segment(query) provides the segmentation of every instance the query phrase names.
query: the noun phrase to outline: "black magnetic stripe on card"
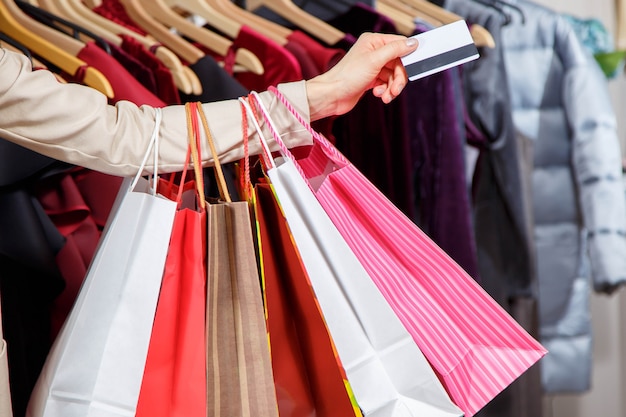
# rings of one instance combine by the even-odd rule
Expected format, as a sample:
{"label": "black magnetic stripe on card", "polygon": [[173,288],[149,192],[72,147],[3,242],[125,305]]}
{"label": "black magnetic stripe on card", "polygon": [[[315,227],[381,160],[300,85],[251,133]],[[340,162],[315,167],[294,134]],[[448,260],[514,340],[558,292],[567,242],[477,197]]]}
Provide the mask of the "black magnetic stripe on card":
{"label": "black magnetic stripe on card", "polygon": [[408,65],[405,67],[409,78],[420,74],[455,62],[472,56],[478,54],[476,46],[472,43],[446,52]]}

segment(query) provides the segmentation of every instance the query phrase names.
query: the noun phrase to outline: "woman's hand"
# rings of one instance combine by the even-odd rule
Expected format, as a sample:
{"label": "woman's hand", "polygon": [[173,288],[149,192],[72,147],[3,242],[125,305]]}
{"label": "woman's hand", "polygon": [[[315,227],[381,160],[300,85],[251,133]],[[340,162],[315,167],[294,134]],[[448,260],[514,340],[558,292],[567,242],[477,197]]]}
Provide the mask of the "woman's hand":
{"label": "woman's hand", "polygon": [[408,80],[405,69],[401,62],[400,58],[414,51],[417,47],[417,41],[400,35],[363,33],[344,57],[330,70],[306,82],[311,120],[315,120],[334,115],[341,115],[351,110],[366,91],[373,89],[373,94],[385,103],[389,103],[402,91]]}

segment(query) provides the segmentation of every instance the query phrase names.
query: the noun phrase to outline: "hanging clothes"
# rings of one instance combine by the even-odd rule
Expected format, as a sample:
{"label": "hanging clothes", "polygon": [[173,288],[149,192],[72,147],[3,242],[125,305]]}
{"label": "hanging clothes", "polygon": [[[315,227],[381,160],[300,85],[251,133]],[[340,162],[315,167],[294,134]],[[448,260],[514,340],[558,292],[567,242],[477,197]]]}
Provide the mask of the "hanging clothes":
{"label": "hanging clothes", "polygon": [[234,54],[238,48],[245,48],[252,52],[259,58],[263,65],[264,69],[264,73],[259,75],[249,72],[241,72],[231,73],[239,82],[250,90],[263,91],[272,85],[276,85],[283,82],[300,81],[303,77],[301,68],[296,58],[285,48],[274,41],[264,36],[244,25],[237,36],[234,40],[230,51],[231,55],[231,62],[234,62]]}
{"label": "hanging clothes", "polygon": [[[331,20],[349,11],[351,7],[360,4],[371,6],[375,4],[374,0],[295,0],[292,2],[305,11],[325,21]],[[279,16],[266,7],[262,6],[253,11],[256,14],[290,28],[295,29],[292,24]]]}
{"label": "hanging clothes", "polygon": [[111,42],[106,42],[111,52],[111,56],[134,78],[151,93],[158,97],[158,91],[156,79],[152,69],[121,47]]}
{"label": "hanging clothes", "polygon": [[154,93],[164,102],[168,105],[177,104],[181,104],[181,100],[172,73],[161,60],[155,56],[157,46],[154,50],[147,50],[139,41],[128,35],[120,35],[122,42],[121,49],[125,51],[130,55],[146,66],[152,72],[156,86]]}
{"label": "hanging clothes", "polygon": [[[10,317],[6,337],[11,353],[8,357],[10,369],[20,374],[12,384],[15,415],[22,415],[42,364],[49,348],[71,308],[81,285],[96,248],[104,223],[98,224],[91,215],[92,210],[103,211],[107,217],[121,182],[120,178],[80,168],[75,168],[44,157],[45,164],[32,179],[33,183],[11,182],[11,192],[6,193],[2,201],[3,213],[8,213],[15,203],[22,202],[20,210],[13,219],[13,224],[22,226],[24,230],[44,228],[54,229],[56,243],[44,252],[36,249],[15,264],[14,249],[8,251],[4,270],[5,278],[3,296],[13,298],[14,302],[4,303],[5,317]],[[117,96],[110,102],[124,100],[161,107],[165,104],[142,85],[116,60],[93,42],[88,42],[77,56],[87,64],[99,69],[109,80]],[[21,270],[20,263],[35,264],[34,259],[39,253],[48,253],[55,265],[47,268],[45,273],[40,269]],[[2,155],[13,158],[18,156],[25,167],[43,162],[40,155],[22,151],[18,153],[12,152]],[[92,189],[82,190],[93,195],[88,204],[82,195],[78,183],[85,177],[90,178]],[[9,246],[15,248],[23,237],[4,231]],[[79,72],[76,77],[64,76],[69,81],[81,83],[84,72]],[[14,351],[37,341],[37,347],[24,348],[19,355]],[[49,240],[39,240],[41,244],[51,245]],[[45,277],[49,280],[49,284],[39,283]],[[31,210],[24,207],[26,203],[32,205]],[[48,291],[40,293],[34,287]],[[41,213],[35,217],[28,213]]]}
{"label": "hanging clothes", "polygon": [[[93,42],[89,42],[78,52],[77,57],[89,65],[97,69],[104,74],[111,84],[115,95],[110,102],[113,104],[121,100],[125,100],[130,101],[136,104],[148,104],[154,107],[162,107],[166,104],[145,87],[131,74],[112,56],[107,53]],[[82,83],[84,81],[79,77],[66,77],[69,81]]]}
{"label": "hanging clothes", "polygon": [[[468,115],[472,128],[467,129],[468,141],[478,148],[479,155],[473,170],[472,187],[472,211],[481,286],[533,336],[538,337],[537,321],[536,280],[534,262],[534,242],[532,236],[532,217],[530,187],[527,174],[531,169],[528,165],[528,159],[524,158],[527,142],[516,132],[511,113],[511,100],[507,87],[508,81],[501,36],[506,17],[493,8],[474,1],[456,0],[446,0],[445,8],[465,18],[469,24],[478,24],[486,28],[495,39],[495,48],[480,48],[480,59],[464,64],[462,68],[464,95]],[[537,417],[542,415],[541,395],[538,365],[535,365],[499,395],[478,413],[479,417],[498,416],[525,417]]]}
{"label": "hanging clothes", "polygon": [[589,52],[580,41],[569,22],[562,16],[549,9],[527,1],[514,1],[522,10],[526,19],[526,24],[516,19],[502,31],[515,127],[534,142],[534,168],[532,172],[535,244],[537,248],[537,264],[539,293],[540,340],[550,352],[542,363],[542,386],[547,393],[584,392],[591,388],[592,338],[589,301],[591,284],[598,292],[610,293],[626,283],[626,211],[621,180],[621,154],[616,122],[605,77]]}
{"label": "hanging clothes", "polygon": [[[479,277],[463,155],[464,135],[462,108],[457,105],[462,102],[462,92],[459,88],[457,69],[449,71],[407,84],[401,95],[388,105],[383,104],[370,94],[364,96],[353,111],[336,119],[334,131],[338,148],[400,208],[475,279]],[[346,13],[330,21],[333,26],[356,37],[366,31],[396,33],[396,28],[392,21],[369,6],[357,4]]]}

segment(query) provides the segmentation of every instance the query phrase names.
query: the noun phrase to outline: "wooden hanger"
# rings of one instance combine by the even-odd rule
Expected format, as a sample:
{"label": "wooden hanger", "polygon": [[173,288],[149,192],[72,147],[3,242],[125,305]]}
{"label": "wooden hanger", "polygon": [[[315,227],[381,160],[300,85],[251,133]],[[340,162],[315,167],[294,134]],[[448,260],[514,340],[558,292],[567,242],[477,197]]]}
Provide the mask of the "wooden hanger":
{"label": "wooden hanger", "polygon": [[112,53],[108,42],[79,24],[72,22],[46,10],[38,6],[32,4],[24,0],[13,0],[16,5],[27,15],[38,22],[46,26],[73,38],[81,41],[83,37],[89,41],[92,41],[109,55]]}
{"label": "wooden hanger", "polygon": [[[59,2],[50,0],[29,0],[31,4],[37,3],[46,10],[64,17],[68,20],[73,20],[79,22],[87,27],[91,31],[115,45],[119,46],[123,43],[120,35],[126,35],[131,37],[138,41],[147,49],[152,48],[155,44],[160,45],[153,39],[141,35],[104,17],[99,15],[88,8],[79,0],[72,0]],[[163,46],[159,46],[154,52],[156,57],[170,70],[176,87],[181,91],[190,95],[193,91],[193,84],[194,80],[183,70],[183,65],[177,55],[170,50]],[[197,78],[194,72],[194,78]]]}
{"label": "wooden hanger", "polygon": [[[139,42],[148,50],[153,50],[156,57],[170,70],[175,84],[179,90],[186,94],[200,94],[197,87],[200,83],[195,73],[191,74],[184,70],[185,67],[180,60],[179,56],[168,48],[151,37],[142,35],[134,31],[112,21],[96,13],[84,5],[81,0],[62,0],[61,4],[65,6],[65,9],[78,19],[82,21],[88,21],[104,35],[108,41],[120,46],[122,42],[120,35],[125,35],[131,37]],[[51,0],[38,0],[41,1],[51,2]]]}
{"label": "wooden hanger", "polygon": [[[396,1],[386,0],[376,0],[375,7],[376,11],[384,15],[393,21],[396,28],[400,33],[406,36],[410,36],[414,34],[416,26],[414,18],[407,10],[402,10],[409,7]],[[440,25],[437,21],[430,24],[435,27]]]}
{"label": "wooden hanger", "polygon": [[164,0],[164,2],[169,8],[178,7],[190,13],[194,14],[203,18],[207,23],[209,25],[234,40],[239,34],[242,25],[238,22],[223,14],[214,8],[208,3],[203,0]]}
{"label": "wooden hanger", "polygon": [[35,60],[29,50],[23,45],[17,41],[11,38],[2,32],[0,32],[0,47],[5,49],[9,49],[15,52],[19,52],[25,56],[31,61],[31,65],[34,67]]}
{"label": "wooden hanger", "polygon": [[[44,63],[33,57],[29,55],[31,53],[27,50],[24,50],[17,45],[15,45],[10,41],[4,39],[0,39],[0,47],[19,53],[23,53],[28,57],[31,62],[32,68],[43,69],[47,69],[47,67]],[[58,83],[67,84],[67,80],[66,80],[59,74],[52,72]]]}
{"label": "wooden hanger", "polygon": [[36,35],[56,45],[65,51],[75,56],[85,47],[85,43],[79,40],[58,31],[37,21],[29,16],[19,8],[20,7],[13,0],[5,2],[6,6],[13,17],[22,27]]}
{"label": "wooden hanger", "polygon": [[240,24],[248,26],[257,32],[281,45],[285,45],[289,36],[293,31],[279,24],[257,15],[236,5],[230,0],[200,0],[210,5],[214,8],[229,16],[234,20],[238,21]]}
{"label": "wooden hanger", "polygon": [[257,3],[268,8],[280,16],[289,21],[293,24],[313,35],[327,44],[332,46],[336,44],[340,41],[345,38],[345,33],[339,30],[326,22],[311,14],[303,10],[290,0],[262,0]]}
{"label": "wooden hanger", "polygon": [[[450,11],[430,2],[426,0],[395,0],[409,6],[414,9],[414,10],[439,21],[443,24],[452,23],[459,20],[463,20],[463,17],[455,14]],[[495,47],[495,40],[489,31],[480,25],[472,24],[470,30],[473,40],[477,46],[493,48]]]}
{"label": "wooden hanger", "polygon": [[[135,20],[135,16],[140,20],[135,21],[143,27],[155,38],[166,44],[163,31],[169,34],[167,41],[171,42],[171,36],[179,39],[195,49],[194,56],[190,56],[191,60],[184,58],[191,63],[195,63],[206,54],[179,36],[171,32],[165,27],[174,28],[182,34],[196,41],[220,55],[226,56],[233,42],[205,28],[198,27],[175,12],[166,5],[163,0],[123,0],[122,2],[131,16]],[[239,48],[235,54],[235,61],[255,74],[263,74],[264,70],[263,65],[257,56],[247,49]],[[173,50],[180,54],[179,48],[168,45]],[[185,51],[186,54],[193,51]]]}
{"label": "wooden hanger", "polygon": [[415,25],[415,19],[419,19],[432,27],[438,27],[444,24],[441,21],[420,11],[416,11],[413,7],[401,1],[395,0],[381,0],[386,4],[396,9],[401,11],[403,15],[407,15]]}
{"label": "wooden hanger", "polygon": [[124,7],[128,15],[131,19],[151,36],[161,43],[165,45],[183,59],[190,63],[195,63],[205,55],[201,50],[185,40],[171,32],[151,16],[145,10],[138,0],[119,0]]}
{"label": "wooden hanger", "polygon": [[16,15],[20,20],[29,19],[12,0],[0,0],[0,27],[2,31],[22,44],[34,53],[66,73],[72,75],[76,75],[78,71],[84,69],[83,83],[98,90],[110,98],[114,98],[114,94],[111,84],[103,74],[98,70],[89,66],[83,61],[63,49],[50,41],[37,35],[26,28],[16,19]]}

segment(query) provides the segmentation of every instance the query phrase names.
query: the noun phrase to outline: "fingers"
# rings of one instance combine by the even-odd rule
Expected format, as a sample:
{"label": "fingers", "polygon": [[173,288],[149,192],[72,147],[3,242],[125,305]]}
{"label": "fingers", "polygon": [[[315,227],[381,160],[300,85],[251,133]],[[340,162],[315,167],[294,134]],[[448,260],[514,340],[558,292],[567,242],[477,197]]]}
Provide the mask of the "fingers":
{"label": "fingers", "polygon": [[382,67],[391,61],[395,60],[412,52],[418,47],[418,42],[415,38],[398,37],[395,35],[388,35],[386,36],[382,35],[379,40],[383,42],[388,41],[388,42],[372,51],[372,58],[374,62]]}
{"label": "fingers", "polygon": [[374,84],[372,92],[375,96],[381,98],[385,103],[389,103],[402,92],[408,80],[404,67],[398,59],[396,63],[395,61],[392,68],[383,68],[380,73]]}
{"label": "fingers", "polygon": [[380,69],[379,73],[373,85],[373,94],[384,102],[389,103],[399,95],[408,81],[405,69],[401,62],[400,57],[407,55],[413,51],[418,47],[417,40],[398,35],[382,34],[364,34],[363,41],[370,48],[369,57],[374,66],[378,66]]}

